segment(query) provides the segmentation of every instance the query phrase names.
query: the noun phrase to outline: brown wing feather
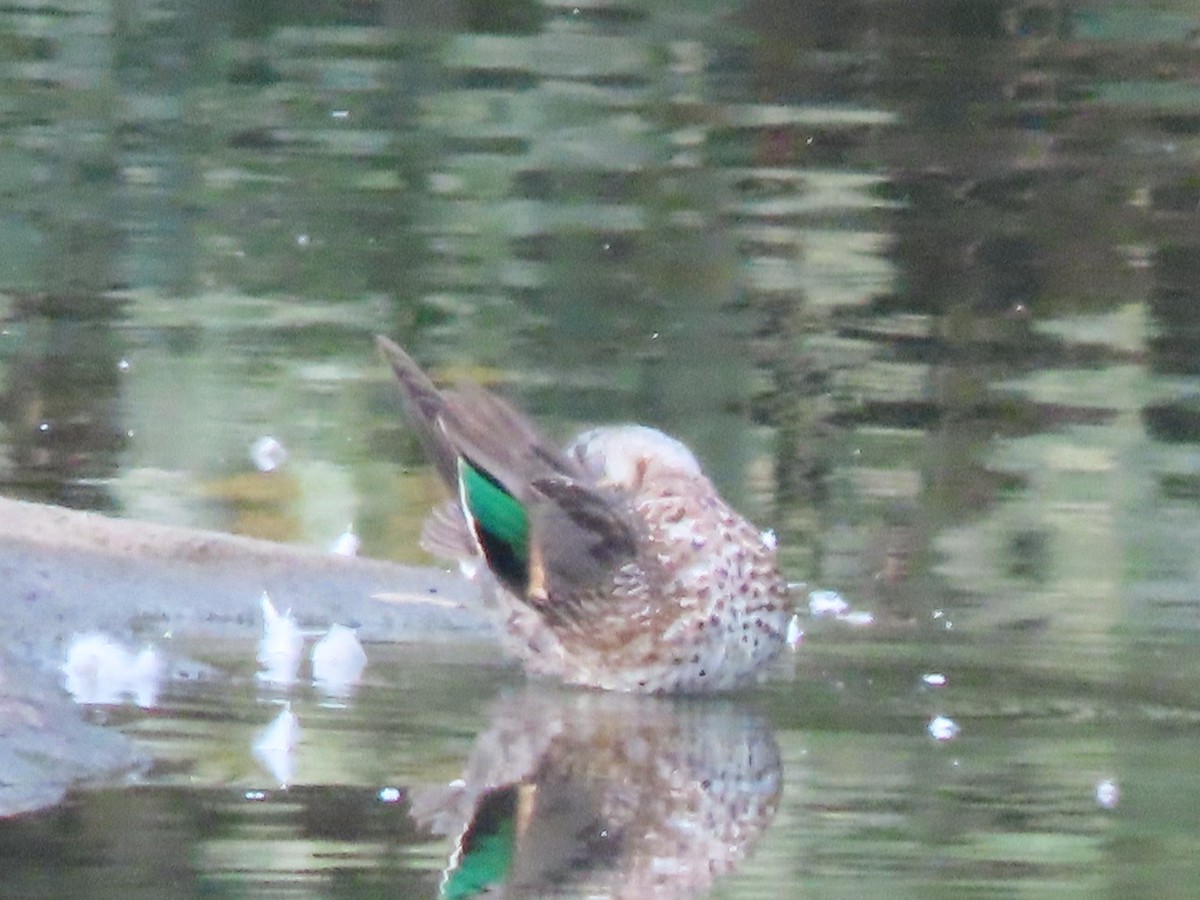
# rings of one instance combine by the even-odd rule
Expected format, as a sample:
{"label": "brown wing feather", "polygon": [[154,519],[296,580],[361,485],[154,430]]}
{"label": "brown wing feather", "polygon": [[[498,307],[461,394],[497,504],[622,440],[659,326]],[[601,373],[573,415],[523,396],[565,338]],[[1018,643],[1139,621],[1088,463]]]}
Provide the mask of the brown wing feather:
{"label": "brown wing feather", "polygon": [[524,504],[537,499],[529,486],[538,478],[557,476],[575,477],[584,475],[575,462],[566,458],[556,446],[547,440],[526,416],[506,401],[473,385],[467,385],[462,388],[444,393],[445,411],[442,421],[443,432],[456,450],[499,482],[511,494]]}
{"label": "brown wing feather", "polygon": [[407,416],[415,425],[424,450],[445,483],[453,488],[457,478],[457,455],[443,432],[439,423],[445,411],[444,396],[412,358],[400,346],[383,336],[376,336],[377,346],[391,367],[400,386]]}
{"label": "brown wing feather", "polygon": [[496,479],[518,499],[524,501],[528,495],[528,484],[533,478],[556,474],[576,476],[582,474],[577,463],[566,458],[557,447],[544,438],[528,417],[504,400],[474,385],[467,384],[456,390],[441,391],[409,355],[398,345],[384,336],[377,336],[378,347],[391,367],[401,388],[406,412],[417,428],[423,447],[445,482],[453,489],[457,483],[457,457],[463,455]]}
{"label": "brown wing feather", "polygon": [[456,449],[502,484],[526,508],[530,525],[529,583],[525,599],[550,620],[579,617],[576,607],[584,596],[608,593],[616,570],[636,554],[638,532],[627,500],[611,490],[599,487],[577,461],[565,457],[541,435],[523,414],[501,399],[476,388],[446,395],[447,411],[443,421],[444,432]]}
{"label": "brown wing feather", "polygon": [[[457,488],[457,459],[461,455],[495,479],[526,508],[530,522],[530,594],[525,599],[550,620],[578,619],[582,598],[606,595],[617,569],[636,555],[638,525],[626,499],[609,489],[599,487],[581,464],[552,445],[526,416],[504,400],[474,385],[441,392],[401,347],[382,336],[376,340],[402,387],[406,411],[416,426],[424,448],[449,487]],[[475,552],[461,510],[437,510],[427,525],[422,541],[432,553],[461,558],[461,551]]]}
{"label": "brown wing feather", "polygon": [[589,598],[594,601],[597,595],[607,596],[611,590],[617,570],[636,556],[639,531],[632,511],[623,497],[594,485],[563,477],[537,479],[532,486],[541,498],[535,504],[531,526],[536,590],[531,590],[531,602],[550,619],[579,619],[583,617],[582,603]]}

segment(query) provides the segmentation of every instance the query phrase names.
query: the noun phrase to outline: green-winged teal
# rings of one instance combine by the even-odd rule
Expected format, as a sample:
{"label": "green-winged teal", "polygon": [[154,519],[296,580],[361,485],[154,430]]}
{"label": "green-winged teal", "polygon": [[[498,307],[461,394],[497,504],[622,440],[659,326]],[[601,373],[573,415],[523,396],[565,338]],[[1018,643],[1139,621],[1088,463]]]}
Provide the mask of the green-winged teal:
{"label": "green-winged teal", "polygon": [[701,692],[730,689],[754,680],[784,644],[789,604],[787,586],[777,567],[773,536],[759,531],[722,500],[687,446],[657,430],[635,424],[602,427],[584,432],[562,449],[549,442],[526,416],[504,400],[474,385],[440,391],[404,350],[382,336],[378,344],[400,383],[407,411],[432,462],[457,499],[436,510],[426,524],[421,545],[435,555],[459,561],[466,573],[480,582],[486,598],[498,611],[506,644],[532,674],[553,676],[571,684],[634,692]]}

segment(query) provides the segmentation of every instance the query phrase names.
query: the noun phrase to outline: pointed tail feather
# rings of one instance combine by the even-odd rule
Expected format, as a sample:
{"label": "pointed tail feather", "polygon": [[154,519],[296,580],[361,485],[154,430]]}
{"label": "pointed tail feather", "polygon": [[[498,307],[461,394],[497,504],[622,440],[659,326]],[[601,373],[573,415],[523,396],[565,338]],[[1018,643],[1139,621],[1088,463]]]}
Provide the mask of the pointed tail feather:
{"label": "pointed tail feather", "polygon": [[453,488],[457,481],[457,455],[443,432],[439,421],[445,411],[445,401],[443,395],[412,358],[399,345],[379,334],[376,338],[378,348],[391,367],[400,386],[407,415],[416,427],[424,450],[446,484]]}

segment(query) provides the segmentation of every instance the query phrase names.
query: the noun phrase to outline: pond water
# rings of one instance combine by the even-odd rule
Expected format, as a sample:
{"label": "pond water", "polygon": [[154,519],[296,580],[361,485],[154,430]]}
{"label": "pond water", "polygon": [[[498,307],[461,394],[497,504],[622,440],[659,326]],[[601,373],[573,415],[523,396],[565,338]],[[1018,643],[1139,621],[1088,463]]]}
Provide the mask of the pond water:
{"label": "pond water", "polygon": [[[397,338],[442,379],[471,378],[510,394],[558,436],[606,419],[654,423],[691,444],[727,498],[778,537],[789,579],[838,592],[872,623],[806,619],[806,640],[759,693],[709,704],[595,698],[531,687],[481,653],[458,660],[375,646],[368,685],[338,708],[303,690],[290,699],[302,729],[286,791],[255,760],[249,745],[282,708],[225,648],[196,647],[228,677],[172,688],[155,711],[110,710],[108,720],[162,755],[138,784],[80,793],[61,809],[0,824],[1,896],[430,896],[467,890],[447,871],[458,831],[480,846],[516,818],[554,849],[523,853],[518,895],[556,872],[566,894],[652,895],[631,878],[658,868],[684,896],[706,891],[698,859],[714,874],[713,896],[1196,896],[1200,886],[1200,237],[1199,8],[1193,3],[809,0],[611,2],[387,0],[234,4],[65,0],[0,8],[0,489],[8,496],[325,547],[351,525],[367,555],[427,563],[415,539],[438,490],[372,344],[378,331]],[[516,724],[527,742],[489,794],[460,794],[454,816],[421,823],[419,799],[461,777]],[[679,834],[671,803],[704,782],[711,841]],[[269,435],[287,451],[281,466],[260,472],[249,449]],[[531,788],[564,817],[541,822]]]}
{"label": "pond water", "polygon": [[[460,845],[472,850],[528,808],[507,872],[515,896],[700,896],[716,877],[714,896],[881,896],[900,887],[914,896],[1083,896],[1110,885],[1140,885],[1150,861],[1167,884],[1188,874],[1183,860],[1144,859],[1140,836],[1175,842],[1187,834],[1188,807],[1183,794],[1162,792],[1162,784],[1188,778],[1195,722],[1176,708],[1128,697],[1085,680],[935,640],[848,644],[818,630],[813,649],[782,661],[764,690],[724,699],[638,698],[526,684],[518,672],[488,662],[484,647],[468,653],[368,646],[372,664],[364,684],[349,697],[331,698],[306,687],[270,689],[253,677],[253,646],[203,647],[221,677],[171,687],[153,711],[92,710],[154,752],[156,764],[133,784],[80,792],[61,807],[0,825],[4,896],[404,896],[477,896],[463,885],[485,885],[497,869],[456,858]],[[254,749],[286,704],[298,727],[289,750],[272,755]],[[955,738],[936,740],[930,726],[941,715],[961,729]]]}

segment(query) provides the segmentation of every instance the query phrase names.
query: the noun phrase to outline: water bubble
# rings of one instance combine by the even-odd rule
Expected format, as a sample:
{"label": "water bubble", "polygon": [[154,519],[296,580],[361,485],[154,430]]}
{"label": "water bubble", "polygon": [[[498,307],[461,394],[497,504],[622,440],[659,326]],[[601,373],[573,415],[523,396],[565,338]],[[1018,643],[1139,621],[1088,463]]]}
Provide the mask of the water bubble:
{"label": "water bubble", "polygon": [[937,715],[928,723],[927,730],[932,738],[940,742],[946,742],[955,739],[961,731],[960,726],[951,718],[941,715]]}
{"label": "water bubble", "polygon": [[792,617],[788,624],[786,635],[786,641],[789,647],[794,651],[798,647],[803,640],[804,634],[800,624],[798,613]]}
{"label": "water bubble", "polygon": [[1110,810],[1115,808],[1119,802],[1119,787],[1116,781],[1112,779],[1104,779],[1097,783],[1095,790],[1095,801],[1101,808]]}
{"label": "water bubble", "polygon": [[921,676],[921,680],[927,687],[941,687],[946,685],[947,681],[946,675],[942,673],[926,673]]}
{"label": "water bubble", "polygon": [[852,610],[851,606],[839,592],[832,590],[818,590],[809,593],[809,614],[815,618],[832,618],[853,626],[866,626],[874,623],[874,617],[871,612],[863,610]]}
{"label": "water bubble", "polygon": [[98,633],[75,636],[68,650],[66,659],[61,668],[64,678],[64,686],[77,704],[116,705],[129,698],[140,708],[146,709],[155,707],[162,679],[164,663],[153,648],[145,648],[136,655],[106,635]]}
{"label": "water bubble", "polygon": [[277,717],[269,724],[252,744],[252,752],[255,757],[271,774],[281,786],[286,788],[291,781],[294,773],[294,751],[299,739],[300,730],[298,719],[291,709],[291,704],[287,703]]}
{"label": "water bubble", "polygon": [[287,458],[287,450],[280,441],[269,435],[258,438],[250,447],[250,458],[255,467],[262,472],[272,472],[283,464]]}
{"label": "water bubble", "polygon": [[296,236],[296,244],[300,247],[308,247],[311,242],[311,236],[306,233],[302,233]]}
{"label": "water bubble", "polygon": [[874,616],[870,611],[862,610],[852,610],[836,616],[837,620],[856,627],[868,626],[874,624]]}
{"label": "water bubble", "polygon": [[331,111],[330,116],[336,120],[343,120],[349,118],[349,111],[344,109],[338,109]]}
{"label": "water bubble", "polygon": [[150,709],[156,706],[165,663],[153,648],[145,646],[132,660],[128,675],[128,689],[136,706],[142,709]]}
{"label": "water bubble", "polygon": [[367,664],[366,654],[353,629],[335,623],[323,638],[316,643],[311,653],[312,672],[315,686],[327,694],[334,696],[345,696],[358,684]]}
{"label": "water bubble", "polygon": [[398,788],[389,786],[379,790],[378,797],[381,802],[390,804],[398,802],[401,796],[401,792]]}
{"label": "water bubble", "polygon": [[347,529],[332,542],[329,548],[329,552],[335,555],[350,557],[356,557],[361,545],[361,541],[358,536],[354,533],[352,524],[347,526]]}
{"label": "water bubble", "polygon": [[460,192],[465,186],[465,180],[459,176],[449,173],[438,173],[430,173],[428,180],[430,191],[435,194],[446,194]]}
{"label": "water bubble", "polygon": [[117,366],[118,370],[123,373],[129,372],[131,368],[131,364],[127,358],[123,358],[118,361]]}
{"label": "water bubble", "polygon": [[828,590],[820,590],[809,593],[809,610],[811,615],[815,617],[829,616],[838,617],[842,616],[849,612],[850,607],[848,602],[836,591]]}
{"label": "water bubble", "polygon": [[263,632],[258,646],[257,659],[262,668],[257,676],[262,680],[273,684],[289,685],[296,681],[304,640],[298,624],[289,610],[281,614],[277,610],[266,591],[259,598],[263,616]]}

